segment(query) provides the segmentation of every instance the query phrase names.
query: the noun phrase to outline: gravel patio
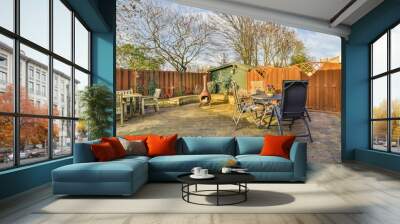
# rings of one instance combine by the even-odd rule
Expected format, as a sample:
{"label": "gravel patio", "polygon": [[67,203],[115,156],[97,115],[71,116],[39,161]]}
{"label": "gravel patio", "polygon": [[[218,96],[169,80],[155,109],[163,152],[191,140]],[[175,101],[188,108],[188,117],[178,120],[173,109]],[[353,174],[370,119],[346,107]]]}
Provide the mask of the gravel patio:
{"label": "gravel patio", "polygon": [[[166,135],[176,133],[180,136],[262,136],[268,133],[273,134],[278,134],[277,126],[269,129],[261,128],[257,128],[251,119],[242,119],[237,130],[234,130],[234,124],[231,117],[234,106],[228,103],[216,102],[210,107],[199,107],[197,103],[180,106],[166,107],[161,107],[159,112],[155,113],[150,111],[143,116],[135,116],[128,121],[121,127],[117,126],[117,134],[120,136],[131,134],[136,135],[154,133],[162,135]],[[310,125],[314,141],[313,143],[308,143],[308,158],[310,162],[329,163],[336,163],[340,162],[340,115],[332,113],[318,112],[311,111],[310,114],[312,121]],[[303,134],[305,130],[302,121],[297,121],[291,131],[285,128],[285,134]],[[297,139],[301,141],[306,141],[307,139],[301,138]]]}

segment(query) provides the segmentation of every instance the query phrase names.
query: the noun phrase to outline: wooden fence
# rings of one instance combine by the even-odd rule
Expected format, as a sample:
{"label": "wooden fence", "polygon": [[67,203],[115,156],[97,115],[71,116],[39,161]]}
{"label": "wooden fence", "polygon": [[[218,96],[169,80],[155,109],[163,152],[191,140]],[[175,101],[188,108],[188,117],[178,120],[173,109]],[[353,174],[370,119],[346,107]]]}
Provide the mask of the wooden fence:
{"label": "wooden fence", "polygon": [[[203,75],[207,75],[209,81],[210,80],[208,73],[200,73],[186,72],[182,74],[178,72],[174,71],[158,71],[144,70],[136,71],[128,69],[121,69],[117,68],[116,74],[117,90],[127,90],[133,88],[135,92],[140,92],[145,95],[149,95],[149,85],[153,80],[156,87],[162,89],[162,97],[165,98],[176,96],[184,94],[186,95],[191,94],[199,94],[203,87]],[[182,87],[182,90],[179,88]]]}
{"label": "wooden fence", "polygon": [[298,67],[294,66],[284,68],[264,67],[260,67],[249,70],[247,74],[247,90],[250,91],[253,89],[254,81],[263,81],[264,86],[271,83],[275,89],[281,90],[283,80],[309,80],[309,86],[307,103],[307,107],[311,109],[316,110],[335,112],[340,112],[341,108],[341,66],[337,63],[324,63],[322,67],[311,76],[309,76],[302,72]]}

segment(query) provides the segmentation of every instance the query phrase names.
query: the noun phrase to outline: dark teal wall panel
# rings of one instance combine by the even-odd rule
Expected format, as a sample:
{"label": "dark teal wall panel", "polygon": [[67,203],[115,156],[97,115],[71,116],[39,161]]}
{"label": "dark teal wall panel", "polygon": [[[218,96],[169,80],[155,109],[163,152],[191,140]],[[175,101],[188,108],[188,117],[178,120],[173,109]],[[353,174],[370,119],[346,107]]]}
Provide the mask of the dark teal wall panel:
{"label": "dark teal wall panel", "polygon": [[355,152],[355,160],[375,166],[395,171],[400,172],[400,155],[396,155],[389,153],[364,149],[356,149]]}
{"label": "dark teal wall panel", "polygon": [[342,160],[357,160],[390,169],[395,170],[399,170],[400,164],[399,156],[367,150],[369,147],[370,136],[369,111],[370,100],[369,91],[369,56],[369,44],[389,28],[400,21],[400,0],[386,0],[351,27],[352,30],[348,40],[344,42],[342,51],[343,57],[343,85],[344,89],[343,104],[344,105],[342,117]]}
{"label": "dark teal wall panel", "polygon": [[[105,33],[94,33],[92,36],[92,71],[93,77],[92,79],[93,83],[97,83],[104,84],[110,88],[114,93],[115,89],[115,66],[114,39],[115,39],[113,34]],[[115,112],[114,115],[111,119],[113,120],[113,125],[109,129],[111,134],[115,135],[116,130],[115,129]],[[116,108],[112,107],[113,111]]]}
{"label": "dark teal wall panel", "polygon": [[363,148],[367,148],[369,144],[369,83],[368,79],[369,73],[368,45],[353,45],[346,43],[345,46],[345,79],[345,105],[346,111],[343,117],[342,116],[345,131],[344,134],[345,143],[342,149],[342,160],[354,160],[354,149],[359,147]]}
{"label": "dark teal wall panel", "polygon": [[[90,28],[92,31],[97,32],[108,32],[110,31],[110,27],[106,21],[107,18],[104,16],[100,10],[99,4],[103,4],[108,2],[108,0],[102,0],[104,1],[98,0],[67,0],[67,1],[71,6],[79,15]],[[109,1],[112,2],[113,0]]]}
{"label": "dark teal wall panel", "polygon": [[0,187],[1,185],[0,194],[0,199],[14,195],[38,186],[42,185],[51,181],[51,171],[56,168],[62,166],[67,165],[72,163],[72,158],[66,158],[58,160],[49,161],[42,163],[28,166],[6,171],[0,172]]}
{"label": "dark teal wall panel", "polygon": [[[109,0],[107,1],[99,1],[98,4],[99,10],[104,17],[105,18],[105,22],[109,25],[110,29],[108,32],[93,32],[91,42],[92,40],[92,79],[93,83],[97,83],[104,84],[110,88],[115,93],[115,75],[116,57],[115,53],[116,29],[116,0]],[[114,114],[112,118],[113,124],[109,129],[111,134],[115,135],[116,130],[115,113],[115,108],[113,105]]]}

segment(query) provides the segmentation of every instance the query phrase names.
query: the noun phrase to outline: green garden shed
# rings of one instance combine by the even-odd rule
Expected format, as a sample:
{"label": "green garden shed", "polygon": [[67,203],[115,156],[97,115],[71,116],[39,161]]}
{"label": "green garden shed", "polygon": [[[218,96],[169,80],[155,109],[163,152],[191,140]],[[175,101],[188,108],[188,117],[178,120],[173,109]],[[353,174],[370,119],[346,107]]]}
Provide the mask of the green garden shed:
{"label": "green garden shed", "polygon": [[[231,76],[233,81],[235,81],[238,85],[240,89],[246,90],[247,88],[247,73],[252,67],[252,66],[241,64],[233,63],[229,63],[231,64],[225,64],[218,67],[215,67],[208,70],[211,76],[211,80],[217,82],[223,78],[230,76]],[[219,93],[223,91],[223,89],[218,85],[217,89],[216,87],[216,92]]]}

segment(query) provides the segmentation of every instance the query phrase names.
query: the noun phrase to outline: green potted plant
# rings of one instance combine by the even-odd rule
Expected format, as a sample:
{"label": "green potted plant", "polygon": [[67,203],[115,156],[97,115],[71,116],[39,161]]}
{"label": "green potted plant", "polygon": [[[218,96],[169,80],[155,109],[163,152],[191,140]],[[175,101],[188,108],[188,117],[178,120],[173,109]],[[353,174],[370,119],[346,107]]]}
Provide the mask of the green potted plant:
{"label": "green potted plant", "polygon": [[80,106],[82,109],[82,118],[88,130],[88,136],[89,140],[98,139],[98,138],[110,136],[109,130],[112,125],[113,106],[114,104],[113,94],[110,89],[106,86],[101,84],[96,84],[89,87],[86,87],[85,90],[80,93]]}

